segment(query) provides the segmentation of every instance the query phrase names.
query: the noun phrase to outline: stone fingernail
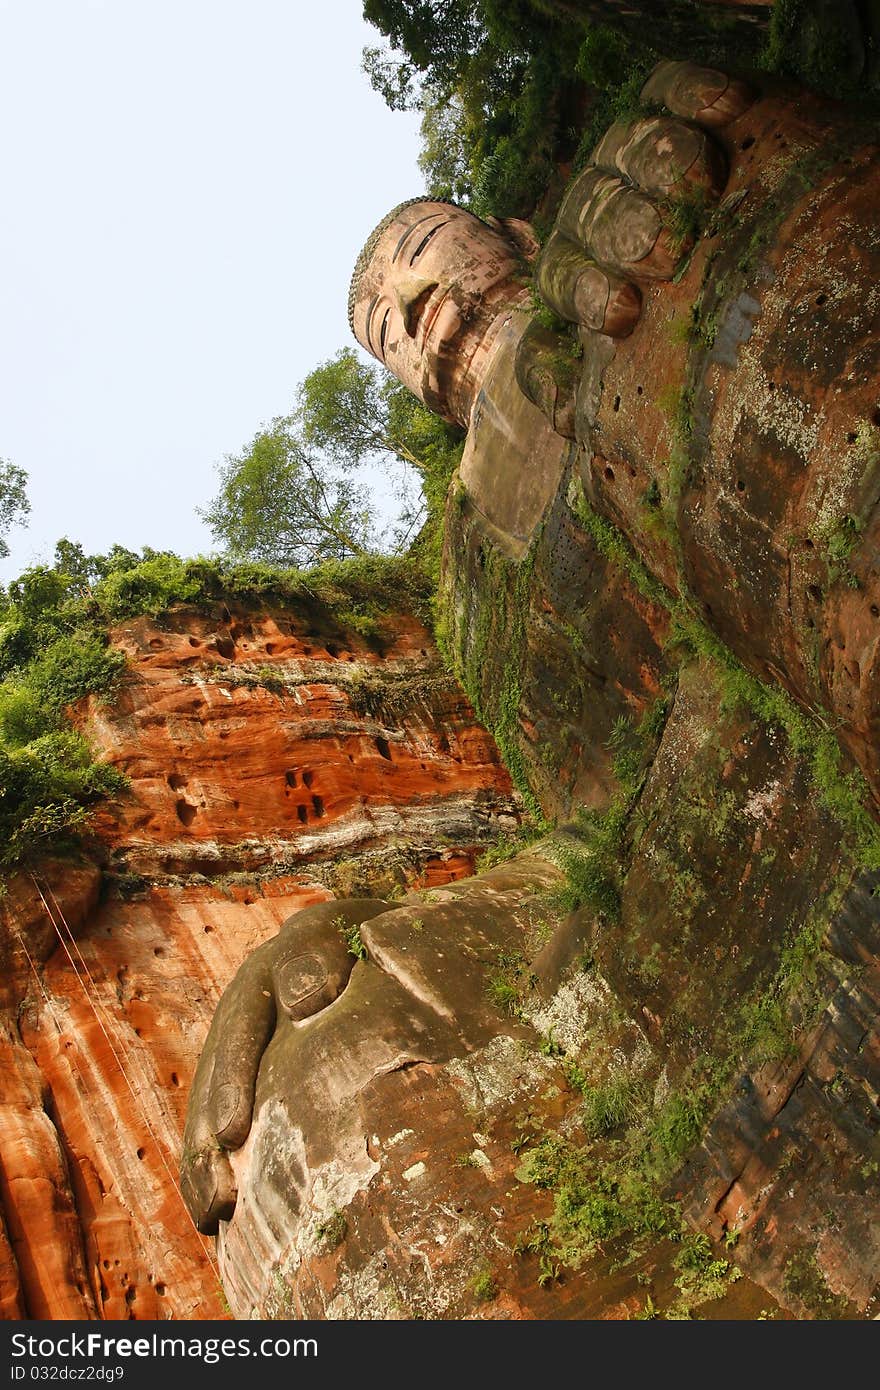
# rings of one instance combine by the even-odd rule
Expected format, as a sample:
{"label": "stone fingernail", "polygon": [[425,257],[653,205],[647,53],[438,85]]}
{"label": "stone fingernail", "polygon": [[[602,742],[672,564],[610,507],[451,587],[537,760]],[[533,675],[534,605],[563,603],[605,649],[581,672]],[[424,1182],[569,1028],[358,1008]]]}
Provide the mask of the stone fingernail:
{"label": "stone fingernail", "polygon": [[233,1083],[223,1083],[215,1092],[212,1098],[212,1108],[214,1119],[214,1131],[218,1138],[222,1138],[227,1130],[240,1115],[243,1098],[241,1088]]}

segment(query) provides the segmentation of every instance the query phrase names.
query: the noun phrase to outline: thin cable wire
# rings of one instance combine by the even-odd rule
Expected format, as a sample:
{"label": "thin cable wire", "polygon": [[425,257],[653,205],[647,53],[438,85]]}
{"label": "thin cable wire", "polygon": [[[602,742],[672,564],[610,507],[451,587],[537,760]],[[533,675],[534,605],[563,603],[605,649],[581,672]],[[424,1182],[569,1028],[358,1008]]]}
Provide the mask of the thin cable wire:
{"label": "thin cable wire", "polygon": [[[35,876],[31,874],[31,879],[102,1033],[148,1132],[153,1141],[160,1160],[171,1181],[172,1187],[214,1272],[219,1275],[218,1266],[214,1255],[187,1209],[177,1183],[177,1179],[165,1157],[162,1145],[154,1130],[140,1095],[136,1092],[98,1010],[100,1008],[115,1032],[115,1022],[99,1000],[97,987],[54,894],[49,890],[65,928],[81,961],[95,994],[93,999],[72,955]],[[130,1057],[120,1037],[119,1045],[130,1063]]]}

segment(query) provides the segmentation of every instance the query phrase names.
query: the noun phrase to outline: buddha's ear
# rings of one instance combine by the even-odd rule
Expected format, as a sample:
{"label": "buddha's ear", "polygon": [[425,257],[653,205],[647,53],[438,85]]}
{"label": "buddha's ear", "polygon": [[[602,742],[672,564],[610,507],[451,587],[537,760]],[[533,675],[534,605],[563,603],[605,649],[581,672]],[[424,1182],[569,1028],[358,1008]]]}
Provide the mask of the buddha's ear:
{"label": "buddha's ear", "polygon": [[530,222],[517,218],[507,218],[501,219],[491,216],[485,219],[487,223],[512,243],[519,254],[529,263],[534,262],[541,249],[541,244]]}
{"label": "buddha's ear", "polygon": [[405,331],[409,337],[415,338],[418,325],[428,299],[437,287],[437,281],[430,281],[423,278],[413,276],[395,287],[395,297],[401,316]]}

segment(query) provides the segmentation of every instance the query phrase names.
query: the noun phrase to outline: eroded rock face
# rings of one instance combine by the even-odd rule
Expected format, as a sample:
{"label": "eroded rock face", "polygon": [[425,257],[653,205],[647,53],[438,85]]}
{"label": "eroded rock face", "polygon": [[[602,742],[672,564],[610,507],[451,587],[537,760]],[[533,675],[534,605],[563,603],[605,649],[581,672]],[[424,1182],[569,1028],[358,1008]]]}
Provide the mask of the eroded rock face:
{"label": "eroded rock face", "polygon": [[[522,1007],[545,1038],[503,1023],[465,1055],[518,1045],[553,1062],[552,1028],[568,1022],[566,1046],[589,1093],[623,1081],[669,1129],[650,1142],[698,1147],[669,1187],[694,1226],[736,1251],[737,1262],[789,1316],[872,1316],[880,1278],[872,1190],[877,1130],[876,929],[859,847],[817,794],[814,776],[771,720],[757,721],[723,677],[743,667],[833,723],[875,789],[873,537],[877,464],[875,284],[876,135],[804,93],[756,88],[705,69],[661,64],[646,95],[709,134],[688,164],[712,204],[706,236],[676,235],[661,195],[675,184],[659,155],[686,147],[685,130],[666,117],[608,133],[540,258],[538,281],[558,312],[580,324],[581,362],[554,367],[552,351],[511,314],[481,360],[465,458],[449,501],[443,578],[446,628],[467,686],[523,787],[553,819],[615,803],[625,728],[667,720],[628,797],[604,904],[563,925],[529,961],[551,1002]],[[564,1080],[526,1082],[512,1140],[499,1104],[481,1102],[475,1165],[504,1171],[504,1192],[450,1176],[436,1160],[445,1133],[459,1134],[462,1075],[435,1054],[414,1060],[428,1102],[414,1124],[394,1069],[381,1079],[383,1108],[400,1122],[332,1171],[356,1175],[354,1187],[319,1181],[329,1156],[309,1149],[321,1117],[273,1105],[283,1091],[278,1070],[254,1128],[290,1157],[297,1199],[289,1213],[273,1206],[272,1286],[258,1278],[242,1253],[259,1216],[269,1148],[254,1137],[232,1158],[242,1199],[221,1239],[227,1277],[242,1310],[327,1316],[482,1315],[475,1284],[462,1296],[461,1281],[485,1261],[499,1314],[547,1315],[534,1287],[526,1294],[506,1240],[492,1250],[488,1231],[512,1229],[522,1194],[492,1146],[494,1133],[521,1148],[573,1144],[578,1177],[545,1213],[544,1261],[565,1254],[575,1272],[590,1255],[583,1243],[590,1184],[602,1171],[602,1146],[584,1132]],[[627,1308],[618,1285],[565,1273],[565,1307],[583,1317]],[[593,960],[592,1025],[585,1031],[585,998],[562,1008],[577,942]],[[484,1242],[447,1258],[448,1231],[423,1217],[447,1203]],[[376,1221],[400,1256],[376,1257]],[[386,257],[379,279],[390,294],[397,272]],[[650,1278],[663,1285],[663,1255],[651,1255]],[[291,1062],[287,1094],[294,1096],[302,1070]],[[339,1208],[320,1206],[328,1188],[339,1196]],[[693,649],[728,655],[694,663]],[[628,301],[614,277],[639,289]],[[627,1037],[610,1058],[608,1038]]]}
{"label": "eroded rock face", "polygon": [[499,824],[516,825],[519,812],[497,753],[458,688],[443,675],[424,627],[401,616],[372,647],[325,614],[291,610],[258,612],[218,605],[207,614],[190,611],[124,624],[112,637],[130,658],[118,698],[110,707],[93,700],[79,715],[92,740],[131,777],[131,792],[101,812],[89,862],[48,864],[14,879],[2,904],[4,1089],[0,1151],[0,1307],[8,1318],[228,1317],[211,1243],[197,1235],[180,1197],[177,1174],[186,1099],[205,1034],[221,993],[249,952],[274,935],[290,913],[341,892],[397,891],[408,883],[440,884],[472,873],[475,854]]}
{"label": "eroded rock face", "polygon": [[[360,931],[367,954],[336,1001],[301,1022],[278,1015],[259,1067],[252,1125],[228,1149],[237,1196],[220,1225],[218,1248],[224,1285],[239,1317],[630,1317],[643,1309],[647,1288],[655,1307],[671,1306],[682,1287],[676,1246],[644,1238],[622,1268],[592,1227],[608,1161],[621,1178],[629,1159],[626,1110],[681,1126],[709,1088],[716,1117],[687,1163],[656,1188],[656,1200],[677,1199],[688,1220],[745,1274],[716,1302],[690,1296],[701,1317],[872,1316],[880,1289],[874,1172],[879,1074],[876,998],[878,909],[835,822],[808,795],[801,761],[753,717],[725,709],[710,667],[696,667],[680,680],[631,814],[631,841],[621,865],[619,916],[583,909],[572,919],[558,905],[554,842],[474,879],[411,897],[399,907],[374,903]],[[611,1087],[624,1096],[619,1115],[598,1132],[588,1126],[583,1102]],[[228,1022],[219,1013],[199,1069],[221,1090],[228,1080],[219,1052]],[[822,947],[790,996],[780,990],[807,931]],[[743,1073],[732,1062],[750,1051],[760,1064]],[[187,1128],[204,1112],[197,1082]]]}

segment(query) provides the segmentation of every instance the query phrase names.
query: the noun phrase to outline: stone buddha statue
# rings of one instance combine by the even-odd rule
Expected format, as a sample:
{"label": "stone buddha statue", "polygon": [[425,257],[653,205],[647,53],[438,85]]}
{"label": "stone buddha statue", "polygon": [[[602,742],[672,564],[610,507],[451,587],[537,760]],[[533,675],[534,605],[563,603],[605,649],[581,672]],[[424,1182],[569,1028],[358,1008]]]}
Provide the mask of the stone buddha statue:
{"label": "stone buddha statue", "polygon": [[[650,113],[613,125],[569,186],[543,248],[525,222],[485,220],[449,203],[419,198],[397,206],[370,235],[355,268],[348,309],[355,338],[436,413],[468,430],[455,487],[478,560],[492,549],[516,566],[537,545],[555,507],[571,534],[573,498],[592,508],[639,557],[668,606],[691,604],[745,666],[809,707],[825,705],[872,786],[879,790],[880,576],[873,561],[880,514],[876,315],[880,252],[875,223],[879,178],[875,137],[817,98],[770,84],[762,91],[710,69],[661,62],[642,93]],[[488,874],[402,904],[353,899],[307,908],[247,962],[221,999],[190,1097],[181,1179],[187,1203],[201,1231],[216,1233],[229,1301],[239,1316],[467,1316],[475,1310],[480,1269],[492,1250],[492,1220],[507,1234],[517,1126],[550,1121],[554,1052],[540,1044],[560,984],[575,1015],[604,1007],[570,972],[588,928],[551,904],[560,874],[546,845]],[[605,722],[575,728],[572,757],[589,782],[550,777],[535,792],[549,817],[565,817],[575,801],[606,796],[607,740],[615,717],[644,709],[660,688],[669,620],[663,604],[612,578],[581,533],[582,572],[564,581],[586,614],[571,661],[585,661]],[[466,636],[494,595],[447,559],[444,583],[457,626]],[[544,1303],[544,1285],[512,1294],[499,1316],[591,1316],[588,1290]],[[510,966],[540,984],[538,1013],[499,1009],[489,986]],[[659,1042],[655,1014],[638,996],[616,1042],[623,1056]],[[570,331],[536,323],[533,287]],[[490,1132],[507,1136],[506,1158],[488,1141]],[[559,608],[559,598],[537,596],[534,610]],[[617,583],[611,608],[592,597]]]}

